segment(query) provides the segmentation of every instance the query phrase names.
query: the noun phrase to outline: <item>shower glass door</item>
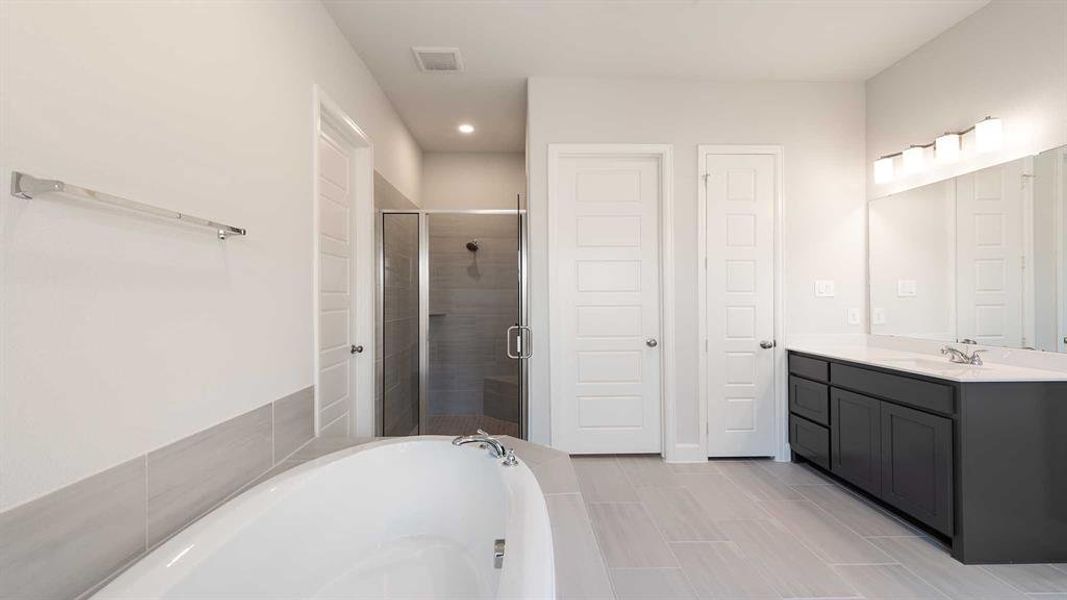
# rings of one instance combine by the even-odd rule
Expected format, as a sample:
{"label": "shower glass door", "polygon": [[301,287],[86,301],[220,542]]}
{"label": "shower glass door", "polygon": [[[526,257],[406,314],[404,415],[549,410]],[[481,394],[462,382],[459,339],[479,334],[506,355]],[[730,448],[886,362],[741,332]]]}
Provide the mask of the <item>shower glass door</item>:
{"label": "shower glass door", "polygon": [[382,255],[384,267],[383,322],[383,372],[382,431],[385,436],[470,434],[480,428],[492,434],[524,436],[524,354],[530,351],[528,332],[523,329],[524,264],[523,211],[428,211],[384,214]]}
{"label": "shower glass door", "polygon": [[428,346],[428,399],[424,433],[448,435],[468,434],[480,429],[496,434],[519,436],[519,362],[508,356],[508,331],[518,320],[518,291],[519,273],[517,255],[518,240],[514,213],[429,213],[427,217],[429,283]]}

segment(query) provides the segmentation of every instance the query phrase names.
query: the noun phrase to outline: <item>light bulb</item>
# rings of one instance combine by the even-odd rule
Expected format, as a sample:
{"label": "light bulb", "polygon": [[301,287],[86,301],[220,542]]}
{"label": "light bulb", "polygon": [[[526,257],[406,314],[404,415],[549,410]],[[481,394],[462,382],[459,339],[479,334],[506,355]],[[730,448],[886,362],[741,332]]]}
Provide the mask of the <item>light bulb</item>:
{"label": "light bulb", "polygon": [[947,133],[935,139],[935,157],[937,161],[942,163],[953,162],[959,159],[961,150],[960,139],[960,135],[956,133]]}
{"label": "light bulb", "polygon": [[894,160],[892,156],[888,156],[875,161],[874,166],[874,179],[875,183],[885,183],[891,181],[894,177]]}
{"label": "light bulb", "polygon": [[903,151],[903,169],[905,173],[916,173],[922,170],[925,162],[925,148],[921,146],[912,146]]}
{"label": "light bulb", "polygon": [[1000,148],[1003,138],[1003,131],[1001,119],[988,117],[975,125],[975,135],[976,147],[978,152],[987,152],[994,151]]}

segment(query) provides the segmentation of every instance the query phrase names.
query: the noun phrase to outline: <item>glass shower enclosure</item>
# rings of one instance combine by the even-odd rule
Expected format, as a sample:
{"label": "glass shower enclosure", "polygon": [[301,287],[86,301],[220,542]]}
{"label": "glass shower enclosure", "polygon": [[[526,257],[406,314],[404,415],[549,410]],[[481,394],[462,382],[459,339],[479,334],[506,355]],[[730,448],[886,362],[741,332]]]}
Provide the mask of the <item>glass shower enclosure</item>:
{"label": "glass shower enclosure", "polygon": [[380,231],[380,343],[379,400],[380,434],[387,436],[471,434],[479,428],[498,435],[524,436],[526,359],[532,349],[530,331],[525,325],[525,212],[518,209],[482,211],[382,211]]}

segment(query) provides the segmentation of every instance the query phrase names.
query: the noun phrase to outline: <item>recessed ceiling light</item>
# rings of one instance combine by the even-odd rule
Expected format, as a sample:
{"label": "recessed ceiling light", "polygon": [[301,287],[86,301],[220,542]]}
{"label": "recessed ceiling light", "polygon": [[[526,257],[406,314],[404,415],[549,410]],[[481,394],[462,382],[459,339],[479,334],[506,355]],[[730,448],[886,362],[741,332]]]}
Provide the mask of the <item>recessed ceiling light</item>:
{"label": "recessed ceiling light", "polygon": [[458,131],[463,134],[472,134],[475,130],[474,126],[468,123],[464,123],[457,127]]}

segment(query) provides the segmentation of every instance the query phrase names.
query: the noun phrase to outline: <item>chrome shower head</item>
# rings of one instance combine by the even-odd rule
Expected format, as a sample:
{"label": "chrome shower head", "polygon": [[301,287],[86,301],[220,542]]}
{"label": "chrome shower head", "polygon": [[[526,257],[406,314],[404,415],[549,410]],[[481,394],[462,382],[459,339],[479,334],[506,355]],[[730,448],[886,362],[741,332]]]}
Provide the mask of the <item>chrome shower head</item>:
{"label": "chrome shower head", "polygon": [[466,249],[472,252],[477,252],[479,249],[479,244],[480,246],[479,240],[475,239],[466,243]]}

